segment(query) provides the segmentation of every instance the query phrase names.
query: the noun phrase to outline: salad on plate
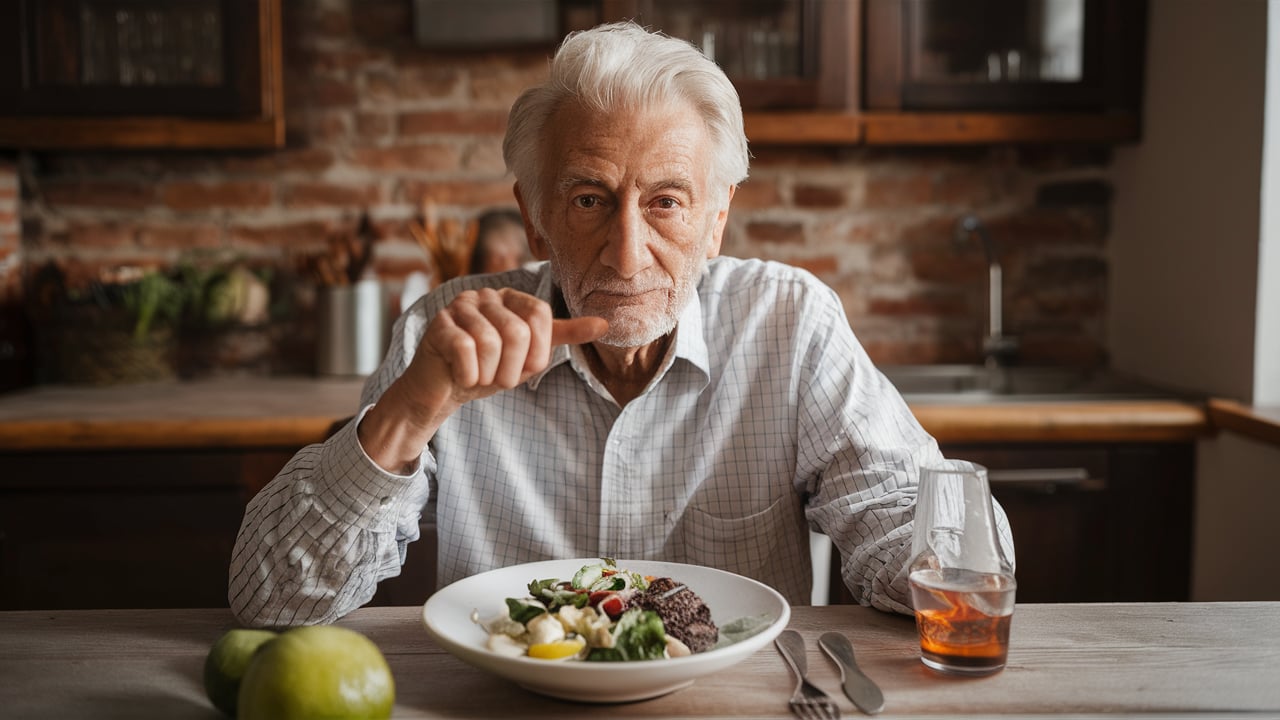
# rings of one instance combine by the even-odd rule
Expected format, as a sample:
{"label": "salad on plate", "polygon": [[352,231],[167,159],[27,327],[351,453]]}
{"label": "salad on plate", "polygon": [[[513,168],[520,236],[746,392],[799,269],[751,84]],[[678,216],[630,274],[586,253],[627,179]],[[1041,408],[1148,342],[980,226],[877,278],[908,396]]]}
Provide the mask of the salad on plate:
{"label": "salad on plate", "polygon": [[683,657],[752,635],[768,624],[766,618],[743,618],[722,629],[712,620],[710,608],[694,591],[672,578],[646,576],[622,568],[611,558],[601,558],[601,563],[582,566],[570,579],[553,578],[532,580],[528,586],[528,596],[505,598],[505,611],[483,620],[475,610],[471,618],[488,633],[487,649],[504,655],[551,660],[578,660],[594,662],[631,661]]}

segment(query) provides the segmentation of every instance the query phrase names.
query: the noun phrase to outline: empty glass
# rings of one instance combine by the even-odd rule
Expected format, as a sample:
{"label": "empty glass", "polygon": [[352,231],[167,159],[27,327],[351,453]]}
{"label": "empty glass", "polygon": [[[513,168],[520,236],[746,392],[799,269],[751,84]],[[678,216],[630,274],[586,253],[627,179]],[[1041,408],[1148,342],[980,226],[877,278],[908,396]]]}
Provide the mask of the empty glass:
{"label": "empty glass", "polygon": [[939,465],[922,468],[914,524],[910,584],[921,647],[922,662],[928,667],[948,674],[985,675],[1000,671],[1006,662],[1016,586],[1013,567],[1000,543],[986,468],[968,461],[949,460]]}

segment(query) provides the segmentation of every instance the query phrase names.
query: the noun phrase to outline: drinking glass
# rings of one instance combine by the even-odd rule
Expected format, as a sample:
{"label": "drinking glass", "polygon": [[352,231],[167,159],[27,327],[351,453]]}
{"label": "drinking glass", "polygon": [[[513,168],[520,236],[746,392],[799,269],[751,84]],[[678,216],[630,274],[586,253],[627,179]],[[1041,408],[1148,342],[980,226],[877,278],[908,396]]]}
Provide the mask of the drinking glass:
{"label": "drinking glass", "polygon": [[951,460],[922,469],[914,525],[909,578],[921,648],[922,663],[942,673],[975,676],[1000,672],[1006,662],[1016,586],[1013,568],[1001,545],[985,467],[967,461]]}

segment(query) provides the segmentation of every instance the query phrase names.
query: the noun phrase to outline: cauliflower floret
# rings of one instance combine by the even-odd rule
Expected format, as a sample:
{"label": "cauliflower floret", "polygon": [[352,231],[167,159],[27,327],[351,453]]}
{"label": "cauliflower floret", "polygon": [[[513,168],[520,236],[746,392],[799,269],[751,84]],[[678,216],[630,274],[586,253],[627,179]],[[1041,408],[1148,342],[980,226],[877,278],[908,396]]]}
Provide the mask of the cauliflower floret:
{"label": "cauliflower floret", "polygon": [[612,648],[614,639],[610,630],[611,620],[607,615],[599,613],[593,608],[589,606],[578,608],[571,606],[564,606],[559,609],[558,616],[560,622],[566,633],[574,633],[580,636],[586,641],[588,646],[594,648]]}
{"label": "cauliflower floret", "polygon": [[556,617],[547,612],[528,621],[525,626],[527,633],[527,641],[530,646],[539,644],[556,642],[565,639],[566,635],[564,628]]}

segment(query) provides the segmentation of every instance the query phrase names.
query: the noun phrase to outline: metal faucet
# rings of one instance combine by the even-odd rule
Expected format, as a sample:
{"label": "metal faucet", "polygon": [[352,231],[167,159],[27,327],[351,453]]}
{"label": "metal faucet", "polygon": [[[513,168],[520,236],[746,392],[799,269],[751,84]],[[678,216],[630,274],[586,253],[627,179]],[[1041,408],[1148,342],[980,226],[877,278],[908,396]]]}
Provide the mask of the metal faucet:
{"label": "metal faucet", "polygon": [[1018,349],[1018,339],[1003,334],[1002,268],[995,245],[982,222],[975,215],[965,215],[956,224],[953,238],[958,248],[967,245],[971,237],[976,234],[981,244],[987,260],[989,272],[988,287],[988,330],[982,344],[985,364],[987,368],[998,368],[1008,366],[1013,361]]}

